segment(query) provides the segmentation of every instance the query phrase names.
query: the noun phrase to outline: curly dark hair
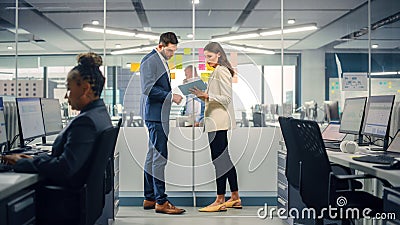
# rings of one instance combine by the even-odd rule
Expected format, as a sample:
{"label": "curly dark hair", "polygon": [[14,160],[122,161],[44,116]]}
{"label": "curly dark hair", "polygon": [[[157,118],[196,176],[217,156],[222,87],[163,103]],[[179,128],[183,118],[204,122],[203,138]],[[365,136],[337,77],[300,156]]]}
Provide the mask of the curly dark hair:
{"label": "curly dark hair", "polygon": [[[82,53],[77,56],[78,65],[73,68],[70,73],[72,74],[72,79],[77,81],[77,84],[80,85],[80,81],[76,78],[82,78],[80,79],[85,80],[90,84],[95,96],[100,96],[102,92],[105,82],[105,78],[99,68],[103,62],[101,56],[95,53],[90,52],[88,53]],[[75,75],[80,75],[78,77]]]}

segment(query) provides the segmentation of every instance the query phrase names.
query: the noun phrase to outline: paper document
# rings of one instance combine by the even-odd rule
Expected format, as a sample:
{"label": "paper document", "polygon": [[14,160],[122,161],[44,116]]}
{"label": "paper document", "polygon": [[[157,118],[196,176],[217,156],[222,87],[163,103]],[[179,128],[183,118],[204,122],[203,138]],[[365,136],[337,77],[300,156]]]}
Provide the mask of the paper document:
{"label": "paper document", "polygon": [[178,87],[181,91],[183,95],[187,95],[191,94],[189,90],[195,87],[199,88],[198,89],[203,91],[206,90],[207,86],[201,79],[199,79],[192,82],[181,85],[178,86]]}

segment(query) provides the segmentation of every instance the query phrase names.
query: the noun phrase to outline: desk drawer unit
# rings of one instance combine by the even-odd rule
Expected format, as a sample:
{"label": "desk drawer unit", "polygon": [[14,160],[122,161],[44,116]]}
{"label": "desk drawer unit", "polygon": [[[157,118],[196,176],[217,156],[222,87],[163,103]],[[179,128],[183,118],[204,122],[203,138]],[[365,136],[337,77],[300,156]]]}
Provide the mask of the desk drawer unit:
{"label": "desk drawer unit", "polygon": [[[277,188],[278,192],[277,205],[278,209],[284,209],[286,213],[283,215],[286,216],[289,209],[289,192],[287,179],[285,175],[286,163],[286,148],[282,142],[280,145],[281,149],[279,150],[278,151],[278,165],[277,172],[278,170],[277,178],[278,176]],[[293,220],[289,218],[289,219],[284,220],[285,222],[289,224],[293,224]]]}
{"label": "desk drawer unit", "polygon": [[10,200],[7,204],[7,224],[10,225],[22,225],[20,224],[29,225],[34,225],[35,223],[35,190],[31,190],[15,198]]}
{"label": "desk drawer unit", "polygon": [[[386,217],[392,217],[384,220],[383,219],[383,224],[386,225],[400,225],[400,187],[396,187],[398,188],[386,188],[385,187],[383,196],[384,206],[384,212],[388,213]],[[394,215],[395,217],[392,216]]]}

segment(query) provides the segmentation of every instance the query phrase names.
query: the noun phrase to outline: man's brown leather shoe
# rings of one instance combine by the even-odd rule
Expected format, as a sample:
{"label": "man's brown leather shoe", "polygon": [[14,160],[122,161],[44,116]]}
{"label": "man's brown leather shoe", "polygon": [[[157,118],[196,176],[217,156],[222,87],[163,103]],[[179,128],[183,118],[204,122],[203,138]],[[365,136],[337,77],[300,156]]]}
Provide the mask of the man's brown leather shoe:
{"label": "man's brown leather shoe", "polygon": [[178,208],[173,205],[168,201],[165,202],[165,203],[161,205],[157,203],[156,202],[155,209],[156,213],[174,214],[181,214],[186,211],[183,209]]}
{"label": "man's brown leather shoe", "polygon": [[154,209],[156,204],[156,201],[144,200],[143,203],[143,208],[146,210],[150,209]]}

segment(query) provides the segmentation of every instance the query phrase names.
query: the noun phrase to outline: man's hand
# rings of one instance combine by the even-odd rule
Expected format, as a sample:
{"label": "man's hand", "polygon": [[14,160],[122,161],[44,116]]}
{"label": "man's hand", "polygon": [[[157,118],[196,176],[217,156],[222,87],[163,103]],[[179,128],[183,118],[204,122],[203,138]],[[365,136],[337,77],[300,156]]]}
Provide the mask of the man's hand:
{"label": "man's hand", "polygon": [[173,96],[172,101],[177,104],[179,105],[181,102],[183,98],[181,95],[177,94],[173,94]]}
{"label": "man's hand", "polygon": [[22,154],[13,154],[9,155],[5,155],[2,157],[5,162],[5,163],[13,165],[20,159],[25,158],[31,158],[33,157],[28,155]]}

